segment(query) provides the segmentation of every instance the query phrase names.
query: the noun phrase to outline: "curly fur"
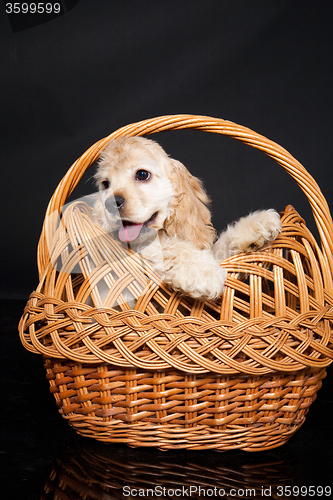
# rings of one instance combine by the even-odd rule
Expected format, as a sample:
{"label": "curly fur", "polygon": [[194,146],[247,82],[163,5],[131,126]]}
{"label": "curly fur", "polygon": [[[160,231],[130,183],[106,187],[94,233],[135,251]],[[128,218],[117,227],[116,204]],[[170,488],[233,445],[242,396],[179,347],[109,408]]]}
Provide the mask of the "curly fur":
{"label": "curly fur", "polygon": [[[210,200],[200,180],[190,174],[184,165],[168,156],[159,144],[142,136],[112,140],[101,155],[95,178],[99,191],[98,199],[94,207],[93,215],[94,221],[102,226],[107,232],[117,231],[124,225],[130,233],[126,233],[132,244],[153,261],[156,269],[163,273],[163,279],[176,290],[195,298],[215,299],[223,293],[226,271],[220,267],[220,261],[232,255],[242,252],[252,251],[262,247],[277,237],[282,228],[279,216],[275,210],[265,210],[252,213],[229,226],[216,241],[216,233],[211,221],[211,214],[208,207]],[[148,179],[138,179],[138,174],[143,171],[149,174]]]}

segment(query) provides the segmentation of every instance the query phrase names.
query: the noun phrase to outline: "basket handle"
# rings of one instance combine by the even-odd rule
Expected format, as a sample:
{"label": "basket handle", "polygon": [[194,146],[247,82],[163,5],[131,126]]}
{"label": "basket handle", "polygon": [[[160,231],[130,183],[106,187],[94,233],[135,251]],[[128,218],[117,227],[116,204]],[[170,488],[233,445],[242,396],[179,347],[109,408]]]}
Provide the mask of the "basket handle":
{"label": "basket handle", "polygon": [[323,250],[333,275],[333,223],[328,205],[317,183],[302,165],[288,152],[276,143],[256,133],[252,130],[229,121],[204,116],[190,115],[169,115],[146,120],[131,124],[121,128],[93,145],[72,165],[57,187],[50,201],[48,206],[38,247],[38,268],[41,276],[50,260],[47,246],[48,236],[53,235],[57,225],[57,217],[52,217],[53,213],[59,214],[66,201],[77,185],[86,170],[98,159],[100,151],[104,149],[111,139],[115,139],[124,136],[141,136],[169,130],[192,129],[215,133],[231,137],[262,151],[276,161],[284,170],[290,174],[305,194],[310,204],[319,233]]}

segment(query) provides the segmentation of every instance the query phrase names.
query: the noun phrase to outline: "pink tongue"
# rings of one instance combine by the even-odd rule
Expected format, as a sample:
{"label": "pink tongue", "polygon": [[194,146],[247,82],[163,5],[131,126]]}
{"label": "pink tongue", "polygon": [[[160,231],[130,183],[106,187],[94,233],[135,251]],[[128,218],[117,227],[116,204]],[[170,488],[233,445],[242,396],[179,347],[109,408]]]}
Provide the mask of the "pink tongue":
{"label": "pink tongue", "polygon": [[133,224],[127,225],[121,228],[118,233],[119,238],[122,242],[135,240],[139,235],[143,224],[139,223],[141,224]]}

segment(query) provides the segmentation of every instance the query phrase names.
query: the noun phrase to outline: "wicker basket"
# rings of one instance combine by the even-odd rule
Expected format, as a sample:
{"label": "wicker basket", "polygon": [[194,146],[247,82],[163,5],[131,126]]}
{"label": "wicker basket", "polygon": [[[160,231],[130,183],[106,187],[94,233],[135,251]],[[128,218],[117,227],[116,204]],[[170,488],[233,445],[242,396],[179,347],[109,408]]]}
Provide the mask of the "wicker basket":
{"label": "wicker basket", "polygon": [[[328,206],[316,183],[303,167],[283,148],[248,129],[227,121],[201,116],[178,115],[151,119],[122,128],[94,145],[76,161],[57,187],[48,207],[38,249],[39,285],[30,297],[19,325],[21,341],[28,350],[43,355],[48,379],[61,415],[82,435],[106,442],[122,442],[132,446],[149,446],[164,449],[178,448],[227,450],[236,448],[255,451],[277,447],[286,442],[302,424],[333,358],[332,326],[333,316],[333,225]],[[220,264],[229,272],[225,291],[220,301],[200,301],[181,296],[163,283],[150,265],[134,253],[129,252],[91,221],[91,208],[83,202],[70,204],[59,221],[59,213],[87,168],[98,159],[100,152],[111,139],[123,136],[146,135],[161,131],[191,128],[230,136],[262,151],[277,161],[296,181],[308,198],[319,231],[320,247],[297,212],[289,205],[282,214],[283,232],[269,248],[263,251],[230,257]],[[134,310],[122,300],[119,308],[109,307],[129,289],[137,300]],[[106,303],[102,304],[97,285],[102,281],[110,289]]]}

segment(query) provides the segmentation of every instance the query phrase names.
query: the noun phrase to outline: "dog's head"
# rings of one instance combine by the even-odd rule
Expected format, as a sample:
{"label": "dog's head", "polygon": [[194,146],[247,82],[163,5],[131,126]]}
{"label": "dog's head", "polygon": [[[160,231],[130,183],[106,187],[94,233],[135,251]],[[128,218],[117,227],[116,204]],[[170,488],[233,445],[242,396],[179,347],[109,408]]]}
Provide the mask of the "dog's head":
{"label": "dog's head", "polygon": [[119,240],[142,243],[155,232],[163,230],[168,237],[177,236],[185,240],[190,240],[199,248],[209,248],[213,242],[215,233],[210,221],[211,217],[207,205],[209,201],[200,181],[189,173],[187,169],[179,162],[170,158],[156,142],[140,137],[113,139],[101,154],[95,178],[99,191],[99,196],[94,208],[94,220],[102,226],[107,232],[118,231]]}

